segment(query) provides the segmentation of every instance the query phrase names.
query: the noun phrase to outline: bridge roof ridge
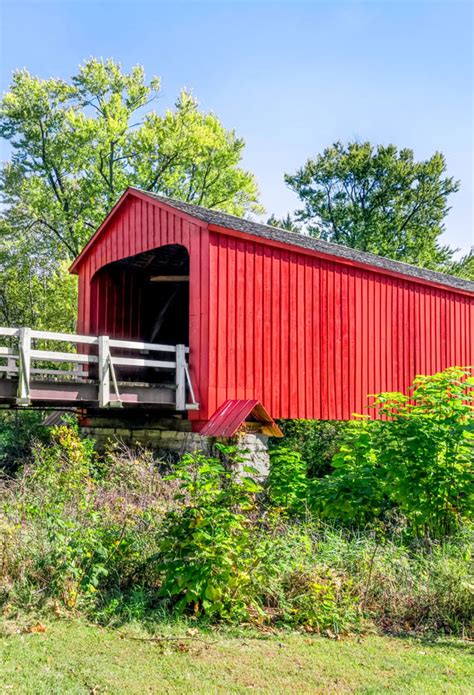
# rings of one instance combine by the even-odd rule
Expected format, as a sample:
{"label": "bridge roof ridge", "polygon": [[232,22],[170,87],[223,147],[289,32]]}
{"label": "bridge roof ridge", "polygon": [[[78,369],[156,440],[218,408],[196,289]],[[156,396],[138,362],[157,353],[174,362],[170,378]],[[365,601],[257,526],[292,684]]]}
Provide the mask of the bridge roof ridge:
{"label": "bridge roof ridge", "polygon": [[412,279],[474,294],[474,281],[416,266],[363,251],[318,239],[302,234],[291,232],[250,219],[207,208],[133,187],[128,187],[71,266],[70,271],[74,273],[113,216],[130,195],[144,197],[172,208],[177,212],[205,223],[215,232],[227,230],[260,238],[267,241],[292,247],[296,250],[303,249],[350,264],[360,265],[390,274],[396,274]]}

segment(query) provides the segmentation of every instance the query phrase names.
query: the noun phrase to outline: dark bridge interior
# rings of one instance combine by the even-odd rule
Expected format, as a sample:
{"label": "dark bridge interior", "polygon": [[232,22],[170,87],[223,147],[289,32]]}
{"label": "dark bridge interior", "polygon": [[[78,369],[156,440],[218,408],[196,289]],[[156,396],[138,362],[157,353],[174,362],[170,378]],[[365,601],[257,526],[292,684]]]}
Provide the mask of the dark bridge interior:
{"label": "dark bridge interior", "polygon": [[112,337],[171,345],[182,344],[189,345],[189,254],[182,245],[167,245],[148,252],[126,258],[103,267],[93,278],[91,304],[95,311],[92,317],[92,333],[97,334],[106,334]]}

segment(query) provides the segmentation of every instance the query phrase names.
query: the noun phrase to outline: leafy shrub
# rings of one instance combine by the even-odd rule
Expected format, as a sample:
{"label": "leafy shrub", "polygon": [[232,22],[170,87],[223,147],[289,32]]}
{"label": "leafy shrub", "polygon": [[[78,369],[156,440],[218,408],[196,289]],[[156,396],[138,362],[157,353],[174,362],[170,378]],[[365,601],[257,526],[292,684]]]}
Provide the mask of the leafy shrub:
{"label": "leafy shrub", "polygon": [[408,396],[398,393],[383,393],[376,396],[373,406],[383,421],[372,423],[363,420],[352,424],[347,430],[340,451],[333,459],[334,472],[313,485],[314,506],[322,516],[356,523],[365,522],[380,515],[385,509],[396,507],[404,514],[415,534],[443,535],[453,531],[462,519],[472,519],[474,504],[473,466],[474,460],[473,398],[472,389],[474,382],[468,371],[458,368],[450,368],[439,374],[416,377]]}
{"label": "leafy shrub", "polygon": [[43,413],[35,410],[17,410],[0,412],[0,469],[8,473],[14,473],[18,468],[31,454],[32,444],[37,441],[45,441],[47,437],[47,429],[43,424]]}
{"label": "leafy shrub", "polygon": [[472,526],[464,526],[453,536],[434,541],[426,540],[420,542],[402,543],[384,537],[378,542],[365,539],[367,563],[372,563],[370,578],[364,591],[364,608],[382,630],[394,632],[418,632],[453,634],[474,637],[474,581],[472,557],[473,531]]}
{"label": "leafy shrub", "polygon": [[283,619],[291,625],[302,625],[307,630],[337,634],[346,631],[352,630],[361,623],[356,597],[351,593],[351,582],[344,574],[339,574],[330,568],[316,565],[308,571],[295,570],[287,577],[284,585],[286,610],[288,615],[283,614]]}
{"label": "leafy shrub", "polygon": [[474,378],[469,376],[469,372],[458,368],[452,368],[431,376],[417,376],[409,396],[398,394],[381,394],[376,398],[374,407],[378,409],[380,415],[391,418],[380,431],[380,436],[376,445],[378,458],[387,476],[387,485],[392,500],[407,517],[415,531],[441,535],[452,531],[462,518],[471,518],[474,510],[474,458],[473,397]]}
{"label": "leafy shrub", "polygon": [[[0,480],[0,601],[5,612],[54,604],[55,609],[80,612],[102,622],[147,621],[186,611],[209,620],[238,620],[292,627],[335,635],[362,629],[367,618],[384,630],[472,634],[474,615],[472,560],[472,526],[466,521],[449,536],[438,539],[406,533],[413,520],[400,512],[398,503],[390,498],[373,431],[383,430],[389,422],[351,424],[354,439],[340,455],[350,457],[330,478],[337,483],[347,520],[372,521],[369,528],[332,527],[302,506],[298,487],[283,499],[286,509],[267,508],[249,469],[243,469],[236,452],[223,451],[223,461],[198,454],[184,456],[171,476],[164,478],[150,452],[115,446],[99,461],[90,442],[81,439],[74,427],[54,427],[48,443],[34,446],[33,461],[25,466],[15,479]],[[282,453],[280,476],[273,480],[282,495],[293,463],[303,476],[303,459]],[[383,519],[375,519],[369,503],[375,496],[372,484],[380,500],[376,508]],[[356,476],[363,465],[367,468],[365,478]],[[351,484],[356,492],[356,504],[350,497]],[[340,480],[344,481],[346,498],[341,496]],[[338,475],[348,468],[354,477]],[[336,495],[329,505],[338,504]]]}
{"label": "leafy shrub", "polygon": [[379,517],[390,505],[386,492],[386,479],[379,463],[375,449],[374,442],[377,435],[376,431],[382,424],[364,419],[349,422],[339,451],[332,460],[333,474],[311,482],[311,507],[323,519],[336,519],[345,523],[360,525],[364,525]]}
{"label": "leafy shrub", "polygon": [[270,469],[267,483],[271,503],[275,506],[291,512],[302,512],[305,508],[308,484],[306,465],[303,461],[300,453],[283,447],[270,450]]}
{"label": "leafy shrub", "polygon": [[[52,429],[49,445],[38,444],[34,449],[32,463],[24,469],[19,479],[4,486],[0,518],[2,542],[1,598],[5,601],[16,600],[28,606],[36,597],[41,601],[51,598],[59,601],[69,609],[88,606],[92,608],[109,591],[120,592],[133,577],[138,582],[148,540],[156,535],[156,525],[165,508],[157,491],[151,492],[143,505],[143,491],[130,471],[128,491],[117,486],[117,467],[123,471],[126,465],[120,456],[115,457],[115,463],[101,473],[91,442],[80,438],[75,428],[63,425]],[[148,460],[128,460],[128,468],[141,469],[143,479]],[[148,482],[156,485],[158,474],[148,472]]]}
{"label": "leafy shrub", "polygon": [[165,518],[160,536],[159,551],[156,557],[158,570],[163,576],[159,595],[171,599],[175,610],[179,612],[190,609],[197,615],[204,615],[211,618],[241,618],[246,616],[251,598],[247,591],[253,566],[258,562],[251,544],[249,514],[255,506],[255,495],[261,488],[247,473],[257,473],[250,468],[244,467],[244,475],[238,472],[238,457],[227,449],[231,462],[227,466],[217,458],[207,458],[202,453],[185,454],[170,477],[180,483],[177,498],[181,503],[179,507],[168,512]]}
{"label": "leafy shrub", "polygon": [[310,478],[322,477],[331,471],[331,462],[333,457],[338,450],[340,442],[348,423],[335,421],[301,420],[279,420],[278,423],[284,434],[284,438],[271,438],[269,444],[270,451],[282,448],[289,449],[299,453],[306,466]]}

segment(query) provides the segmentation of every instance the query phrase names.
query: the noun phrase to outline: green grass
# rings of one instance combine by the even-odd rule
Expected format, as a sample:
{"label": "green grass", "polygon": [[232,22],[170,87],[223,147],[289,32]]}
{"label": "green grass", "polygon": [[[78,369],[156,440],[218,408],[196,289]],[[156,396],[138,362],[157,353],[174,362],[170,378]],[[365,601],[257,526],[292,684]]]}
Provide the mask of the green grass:
{"label": "green grass", "polygon": [[29,632],[27,626],[5,621],[0,630],[0,693],[56,694],[103,693],[242,693],[250,691],[264,693],[405,693],[409,694],[474,693],[474,658],[469,644],[458,641],[425,642],[417,640],[372,636],[334,641],[325,638],[293,634],[283,634],[259,637],[251,633],[235,636],[230,633],[197,633],[189,636],[185,628],[168,628],[166,635],[173,638],[162,642],[147,641],[145,633],[132,628],[106,629],[76,621],[53,620],[45,623],[45,632]]}

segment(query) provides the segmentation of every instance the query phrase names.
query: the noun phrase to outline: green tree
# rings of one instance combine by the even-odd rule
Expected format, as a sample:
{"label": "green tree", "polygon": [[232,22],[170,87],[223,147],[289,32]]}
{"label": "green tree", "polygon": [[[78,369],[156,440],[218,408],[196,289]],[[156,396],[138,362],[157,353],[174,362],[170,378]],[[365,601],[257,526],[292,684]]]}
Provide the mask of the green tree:
{"label": "green tree", "polygon": [[301,232],[301,226],[297,224],[290,214],[288,213],[284,218],[278,218],[273,214],[269,217],[267,221],[267,225],[273,226],[288,231],[297,232]]}
{"label": "green tree", "polygon": [[38,329],[74,332],[77,297],[77,278],[68,273],[68,262],[59,261],[49,267],[47,257],[34,257],[25,239],[21,237],[15,242],[11,239],[6,242],[0,227],[0,273],[2,280],[0,284],[0,325],[15,326],[25,325],[34,326]]}
{"label": "green tree", "polygon": [[471,251],[469,254],[457,261],[453,261],[452,266],[451,264],[450,272],[461,277],[474,281],[474,251]]}
{"label": "green tree", "polygon": [[[11,145],[12,155],[1,171],[0,186],[4,207],[0,240],[0,267],[4,281],[11,279],[8,273],[18,260],[17,282],[25,275],[25,297],[29,280],[36,284],[35,297],[50,275],[57,272],[58,264],[77,255],[94,230],[128,185],[240,215],[250,211],[259,211],[257,185],[254,176],[239,166],[244,143],[232,130],[226,130],[215,114],[202,112],[196,99],[186,91],[181,92],[173,108],[159,114],[149,106],[160,94],[160,83],[157,77],[147,81],[142,67],[136,66],[128,74],[113,60],[90,59],[83,64],[69,82],[59,79],[41,79],[24,70],[15,71],[10,88],[0,103],[0,133]],[[29,266],[29,271],[21,270],[21,264]],[[12,248],[21,249],[21,254],[11,252]]]}
{"label": "green tree", "polygon": [[297,211],[297,220],[305,221],[311,234],[322,239],[421,266],[443,270],[455,270],[451,263],[453,250],[439,244],[439,237],[444,230],[443,221],[449,209],[448,197],[459,189],[459,182],[446,175],[446,161],[439,151],[426,161],[415,161],[413,151],[407,148],[399,150],[393,145],[375,146],[369,143],[350,142],[346,145],[337,142],[314,159],[310,159],[293,175],[285,175],[285,181],[299,195],[304,207]]}

